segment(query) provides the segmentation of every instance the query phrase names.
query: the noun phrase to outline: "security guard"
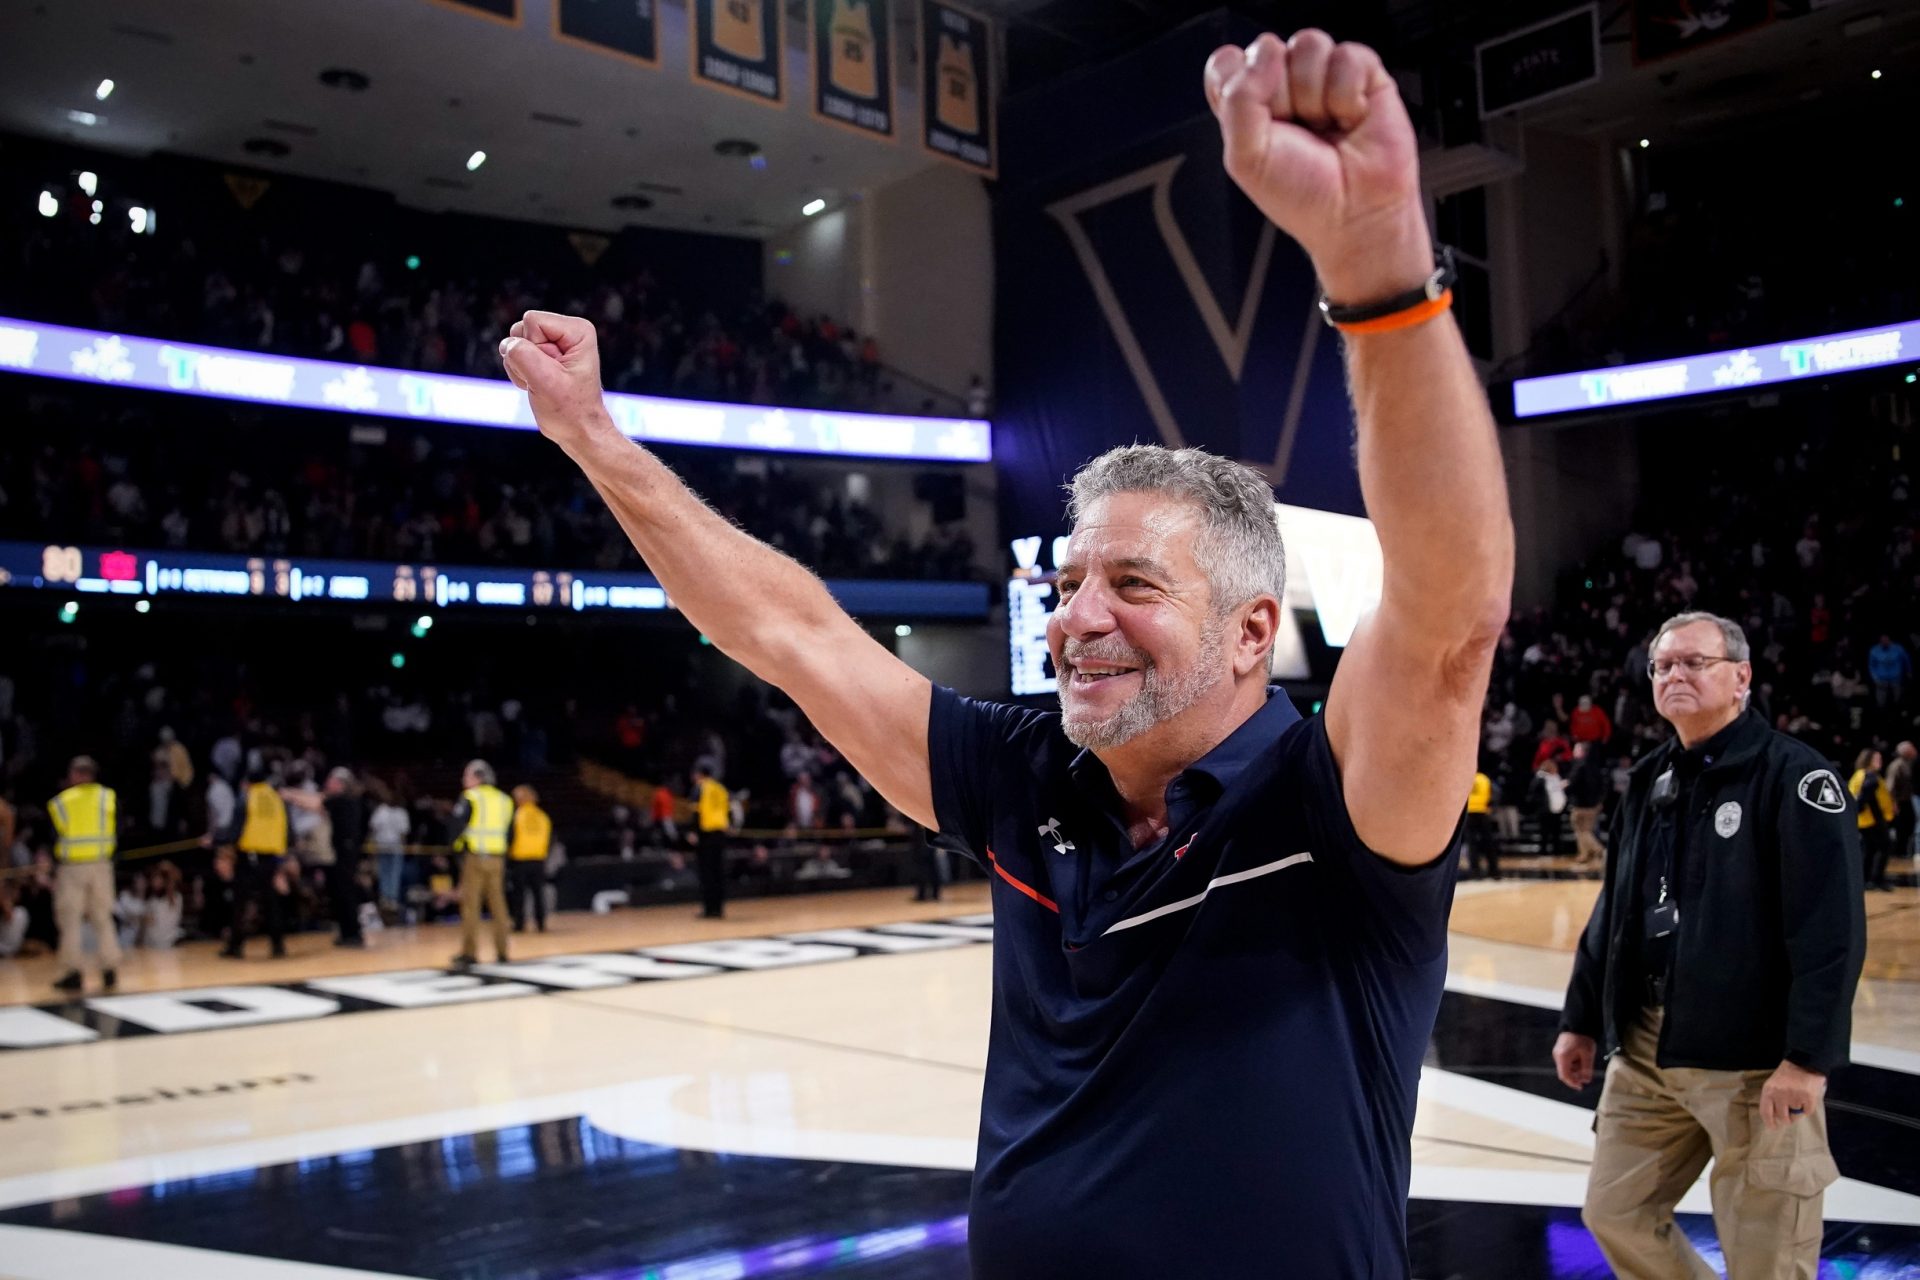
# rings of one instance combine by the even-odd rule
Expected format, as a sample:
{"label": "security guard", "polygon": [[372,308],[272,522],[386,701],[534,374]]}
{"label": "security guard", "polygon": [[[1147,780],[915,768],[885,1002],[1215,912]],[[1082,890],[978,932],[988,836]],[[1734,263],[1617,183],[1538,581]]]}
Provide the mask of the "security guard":
{"label": "security guard", "polygon": [[695,767],[693,773],[696,789],[698,834],[697,870],[702,902],[701,917],[718,919],[724,916],[726,835],[730,822],[730,798],[726,789],[715,777],[712,768],[703,762]]}
{"label": "security guard", "polygon": [[254,901],[271,943],[271,955],[276,958],[285,957],[285,903],[274,879],[289,850],[289,824],[286,805],[274,783],[270,768],[263,763],[248,772],[244,803],[235,810],[234,825],[218,842],[235,846],[240,856],[236,869],[239,885],[226,943],[220,954],[227,958],[242,958],[246,934],[246,901]]}
{"label": "security guard", "polygon": [[508,834],[513,818],[513,801],[495,785],[496,776],[490,764],[477,758],[466,765],[462,777],[463,795],[451,814],[452,847],[464,853],[460,874],[461,952],[452,959],[455,967],[464,968],[475,963],[483,901],[490,914],[497,961],[504,962],[508,959],[507,936],[509,915],[505,898],[503,860],[508,848]]}
{"label": "security guard", "polygon": [[98,765],[88,756],[77,756],[69,763],[68,786],[51,800],[48,807],[57,836],[55,855],[58,867],[54,901],[59,929],[59,954],[65,973],[53,986],[64,991],[80,991],[83,986],[82,967],[84,962],[82,922],[91,923],[98,945],[103,985],[110,990],[116,986],[120,953],[113,913],[115,895],[113,860],[117,847],[117,793],[98,782]]}
{"label": "security guard", "polygon": [[536,789],[524,784],[514,788],[512,794],[515,804],[510,841],[507,892],[515,933],[525,932],[525,901],[530,895],[538,932],[546,933],[545,866],[551,845],[552,819],[539,805]]}
{"label": "security guard", "polygon": [[1465,840],[1470,862],[1470,869],[1475,876],[1500,880],[1498,851],[1494,842],[1491,817],[1492,779],[1482,770],[1477,770],[1470,788],[1466,808]]}
{"label": "security guard", "polygon": [[1691,611],[1668,620],[1654,636],[1649,667],[1657,708],[1679,735],[1636,765],[1613,830],[1603,887],[1579,947],[1553,1056],[1560,1080],[1576,1090],[1590,1083],[1598,1054],[1610,1057],[1598,1109],[1595,1152],[1583,1217],[1615,1272],[1680,1280],[1712,1273],[1674,1223],[1673,1208],[1712,1159],[1712,1206],[1731,1280],[1810,1277],[1818,1266],[1823,1190],[1839,1176],[1828,1146],[1824,1100],[1827,1074],[1848,1061],[1852,1004],[1866,946],[1858,839],[1845,786],[1819,754],[1746,709],[1752,674],[1747,640],[1738,623]]}

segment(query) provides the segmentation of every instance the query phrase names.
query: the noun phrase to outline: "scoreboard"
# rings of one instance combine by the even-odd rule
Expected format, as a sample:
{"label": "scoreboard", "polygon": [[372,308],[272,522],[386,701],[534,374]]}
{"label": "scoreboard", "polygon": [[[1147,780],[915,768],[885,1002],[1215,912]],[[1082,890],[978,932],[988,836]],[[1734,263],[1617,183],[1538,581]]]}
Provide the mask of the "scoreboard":
{"label": "scoreboard", "polygon": [[[1277,679],[1308,680],[1314,676],[1300,619],[1311,616],[1326,647],[1344,648],[1363,614],[1379,604],[1382,582],[1382,559],[1377,532],[1368,519],[1275,503],[1275,514],[1286,550],[1287,572],[1281,619],[1270,670]],[[1031,536],[1012,540],[1013,575],[1007,585],[1011,691],[1016,697],[1056,693],[1057,679],[1047,641],[1047,623],[1059,600],[1053,581],[1066,552],[1067,538],[1055,538],[1043,557],[1043,538]]]}

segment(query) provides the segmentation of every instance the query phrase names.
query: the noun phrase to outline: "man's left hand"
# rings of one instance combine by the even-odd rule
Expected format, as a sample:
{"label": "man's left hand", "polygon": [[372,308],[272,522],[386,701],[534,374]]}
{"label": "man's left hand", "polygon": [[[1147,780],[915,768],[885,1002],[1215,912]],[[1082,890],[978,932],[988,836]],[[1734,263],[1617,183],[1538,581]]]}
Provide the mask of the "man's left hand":
{"label": "man's left hand", "polygon": [[1373,50],[1361,44],[1334,42],[1325,32],[1307,28],[1285,42],[1268,32],[1245,48],[1226,46],[1214,52],[1205,69],[1205,92],[1222,130],[1227,171],[1264,214],[1306,249],[1331,297],[1345,303],[1367,303],[1418,286],[1434,267],[1420,199],[1415,133],[1394,82]]}
{"label": "man's left hand", "polygon": [[1788,1061],[1783,1061],[1768,1080],[1761,1093],[1760,1108],[1763,1121],[1769,1129],[1781,1128],[1801,1119],[1823,1100],[1828,1081],[1824,1074],[1806,1069]]}

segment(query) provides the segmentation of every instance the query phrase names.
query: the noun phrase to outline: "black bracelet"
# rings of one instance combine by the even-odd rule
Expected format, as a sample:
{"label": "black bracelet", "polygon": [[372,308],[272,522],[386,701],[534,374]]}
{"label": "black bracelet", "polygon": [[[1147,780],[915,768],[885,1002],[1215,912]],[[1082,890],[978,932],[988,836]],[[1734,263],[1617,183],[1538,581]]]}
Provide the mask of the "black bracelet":
{"label": "black bracelet", "polygon": [[1382,318],[1440,298],[1458,279],[1452,248],[1442,245],[1435,250],[1436,269],[1420,286],[1384,300],[1372,303],[1349,305],[1332,302],[1322,289],[1318,304],[1324,320],[1330,326],[1359,323]]}

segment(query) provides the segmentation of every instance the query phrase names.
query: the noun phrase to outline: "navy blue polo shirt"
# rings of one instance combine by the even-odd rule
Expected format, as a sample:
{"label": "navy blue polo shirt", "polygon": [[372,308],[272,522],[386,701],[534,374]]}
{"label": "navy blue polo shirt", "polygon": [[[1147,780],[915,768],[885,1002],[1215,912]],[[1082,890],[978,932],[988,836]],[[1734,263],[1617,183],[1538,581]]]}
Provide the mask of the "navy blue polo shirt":
{"label": "navy blue polo shirt", "polygon": [[1057,714],[968,699],[936,688],[928,733],[937,821],[991,870],[995,928],[993,1013],[971,1213],[972,1271],[984,1280],[1194,1276],[1345,1280],[1408,1276],[1405,1215],[1418,1070],[1441,999],[1456,861],[1453,846],[1425,868],[1404,869],[1370,852],[1351,828],[1322,718],[1302,719],[1277,687],[1261,710],[1167,787],[1168,837],[1134,851],[1106,767],[1065,739]]}

